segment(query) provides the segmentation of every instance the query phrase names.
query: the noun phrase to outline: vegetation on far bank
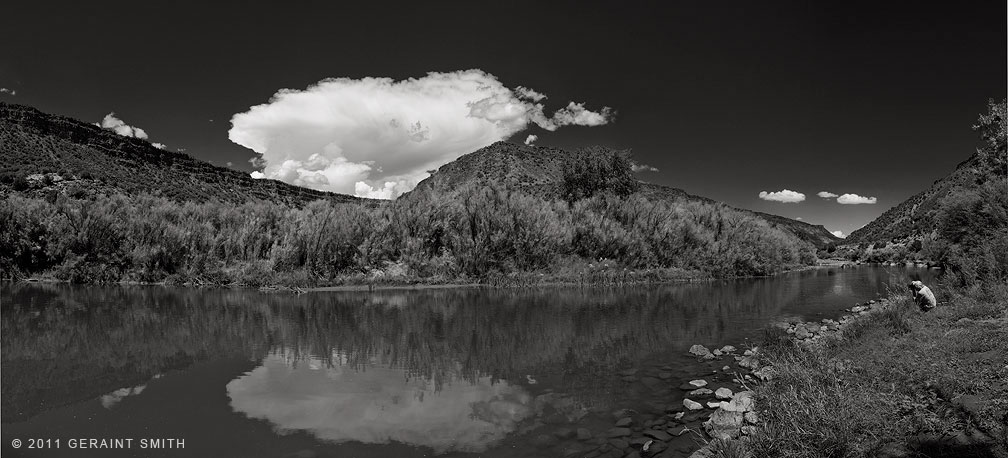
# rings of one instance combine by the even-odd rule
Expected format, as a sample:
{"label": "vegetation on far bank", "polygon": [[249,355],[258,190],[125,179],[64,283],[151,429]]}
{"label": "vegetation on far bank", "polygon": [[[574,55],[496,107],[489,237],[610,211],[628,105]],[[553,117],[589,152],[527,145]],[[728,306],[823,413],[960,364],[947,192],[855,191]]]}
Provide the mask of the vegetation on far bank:
{"label": "vegetation on far bank", "polygon": [[0,202],[0,268],[11,277],[38,275],[79,283],[132,281],[180,284],[315,286],[391,282],[525,284],[543,281],[606,283],[660,281],[682,278],[768,275],[816,262],[814,247],[750,214],[723,205],[690,201],[654,201],[635,192],[639,185],[628,172],[631,163],[617,152],[599,150],[583,159],[592,163],[571,167],[565,178],[564,199],[549,200],[493,185],[467,186],[445,193],[414,192],[408,198],[375,205],[318,201],[299,208],[264,201],[239,205],[214,202],[181,204],[161,197],[90,194],[85,190],[65,189],[37,197],[12,192]]}

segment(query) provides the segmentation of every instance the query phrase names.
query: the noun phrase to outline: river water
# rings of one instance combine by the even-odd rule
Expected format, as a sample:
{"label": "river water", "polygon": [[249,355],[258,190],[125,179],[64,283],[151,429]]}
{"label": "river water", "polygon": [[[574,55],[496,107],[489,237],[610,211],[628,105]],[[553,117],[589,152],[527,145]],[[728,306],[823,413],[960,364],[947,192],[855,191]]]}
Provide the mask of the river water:
{"label": "river water", "polygon": [[[161,287],[106,287],[13,283],[0,284],[2,311],[2,420],[3,456],[399,457],[442,456],[621,456],[606,439],[618,410],[631,408],[636,436],[646,422],[662,418],[670,407],[681,407],[684,381],[706,376],[712,387],[733,386],[734,358],[702,363],[686,353],[691,344],[743,346],[763,328],[781,318],[821,319],[841,315],[842,309],[879,296],[916,278],[930,283],[932,272],[917,268],[863,266],[856,268],[824,268],[761,279],[619,288],[441,289],[354,292],[270,293]],[[700,438],[686,434],[666,440],[666,456],[686,456]],[[101,440],[120,439],[120,448],[103,450]]]}

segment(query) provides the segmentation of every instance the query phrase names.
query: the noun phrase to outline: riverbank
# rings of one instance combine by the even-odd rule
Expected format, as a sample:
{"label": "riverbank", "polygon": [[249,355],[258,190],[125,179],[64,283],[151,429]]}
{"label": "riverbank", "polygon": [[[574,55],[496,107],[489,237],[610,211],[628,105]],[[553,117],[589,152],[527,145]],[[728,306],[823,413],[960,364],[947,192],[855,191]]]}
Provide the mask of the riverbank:
{"label": "riverbank", "polygon": [[817,457],[1008,456],[1008,285],[1000,284],[979,289],[939,291],[940,306],[927,313],[920,312],[909,297],[895,292],[883,301],[858,304],[837,320],[827,319],[814,323],[785,323],[766,331],[753,368],[767,380],[753,388],[760,423],[740,435],[713,440],[694,457]]}

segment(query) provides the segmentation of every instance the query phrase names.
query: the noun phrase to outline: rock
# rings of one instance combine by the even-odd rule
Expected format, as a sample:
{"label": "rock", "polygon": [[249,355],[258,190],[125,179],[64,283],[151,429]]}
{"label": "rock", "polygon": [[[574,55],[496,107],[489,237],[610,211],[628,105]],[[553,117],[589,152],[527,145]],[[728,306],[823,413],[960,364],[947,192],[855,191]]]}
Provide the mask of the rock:
{"label": "rock", "polygon": [[628,417],[623,417],[616,421],[615,425],[618,427],[626,427],[630,426],[633,422],[632,418]]}
{"label": "rock", "polygon": [[705,380],[701,379],[696,379],[698,380],[693,380],[688,383],[693,386],[699,388],[704,387],[708,384]]}
{"label": "rock", "polygon": [[729,345],[724,345],[720,350],[721,352],[726,353],[732,353],[736,351],[736,347]]}
{"label": "rock", "polygon": [[585,441],[589,440],[593,437],[591,433],[588,429],[584,428],[578,428],[576,431],[576,436],[578,440]]}
{"label": "rock", "polygon": [[664,431],[660,430],[656,430],[652,430],[644,431],[644,435],[652,438],[659,441],[667,441],[671,439],[671,435],[670,435]]}
{"label": "rock", "polygon": [[758,430],[755,426],[747,425],[746,426],[742,426],[740,429],[741,433],[748,436],[755,435],[758,431]]}
{"label": "rock", "polygon": [[612,414],[615,419],[619,419],[625,417],[631,416],[634,412],[630,409],[620,409],[612,412]]}
{"label": "rock", "polygon": [[703,423],[705,429],[711,437],[718,439],[727,440],[732,439],[740,435],[743,422],[743,413],[723,410],[717,410],[707,421]]}
{"label": "rock", "polygon": [[704,396],[709,395],[713,393],[710,389],[704,388],[699,388],[697,389],[689,392],[688,394],[694,396]]}
{"label": "rock", "polygon": [[712,360],[718,358],[712,353],[710,353],[703,356],[703,359],[708,360]]}
{"label": "rock", "polygon": [[675,420],[681,420],[685,414],[685,412],[677,412],[674,416]]}
{"label": "rock", "polygon": [[753,356],[747,356],[737,363],[742,367],[754,370],[759,367],[759,361]]}
{"label": "rock", "polygon": [[702,345],[697,344],[692,346],[688,352],[696,356],[702,357],[711,353],[709,349]]}
{"label": "rock", "polygon": [[708,408],[714,409],[718,409],[722,404],[722,402],[718,401],[708,401],[707,404]]}
{"label": "rock", "polygon": [[718,349],[716,349],[711,352],[711,353],[716,356],[721,356],[724,354]]}
{"label": "rock", "polygon": [[755,411],[744,412],[744,417],[745,421],[751,424],[758,424],[759,420],[758,415]]}
{"label": "rock", "polygon": [[609,430],[606,435],[611,438],[621,437],[625,437],[631,435],[632,431],[628,428],[622,427],[617,427]]}
{"label": "rock", "polygon": [[634,437],[628,441],[630,445],[631,446],[635,446],[640,447],[649,442],[652,442],[652,440],[648,438],[644,437]]}
{"label": "rock", "polygon": [[743,355],[746,356],[751,356],[754,354],[753,350],[749,349],[748,349],[744,351]]}
{"label": "rock", "polygon": [[699,410],[703,409],[703,406],[699,403],[698,403],[687,398],[683,400],[683,406],[689,410]]}
{"label": "rock", "polygon": [[560,439],[571,439],[576,435],[575,431],[569,428],[561,428],[554,432],[555,436]]}
{"label": "rock", "polygon": [[867,309],[866,307],[862,306],[856,306],[854,307],[853,307],[849,310],[853,313],[859,313]]}
{"label": "rock", "polygon": [[722,368],[722,371],[726,372],[730,370],[730,366],[727,366],[727,365]]}
{"label": "rock", "polygon": [[797,327],[795,333],[794,333],[797,338],[801,339],[805,339],[811,337],[811,334],[807,328],[803,326],[799,326],[801,327]]}
{"label": "rock", "polygon": [[754,410],[754,402],[753,397],[754,393],[751,391],[742,391],[733,395],[732,401],[722,406],[722,409],[732,412],[746,412]]}
{"label": "rock", "polygon": [[704,446],[691,454],[688,458],[713,458],[716,456],[712,450],[710,450],[709,446]]}
{"label": "rock", "polygon": [[719,399],[727,400],[732,398],[733,394],[731,390],[727,388],[723,387],[719,388],[715,391],[715,396]]}
{"label": "rock", "polygon": [[761,380],[768,381],[772,379],[776,375],[776,370],[771,366],[767,366],[753,372],[754,375]]}

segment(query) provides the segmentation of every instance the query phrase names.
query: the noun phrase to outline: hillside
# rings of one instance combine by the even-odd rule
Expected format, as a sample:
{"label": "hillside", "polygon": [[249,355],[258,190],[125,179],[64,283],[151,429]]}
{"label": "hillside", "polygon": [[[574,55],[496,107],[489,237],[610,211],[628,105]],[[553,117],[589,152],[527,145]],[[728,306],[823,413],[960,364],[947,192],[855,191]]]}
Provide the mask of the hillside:
{"label": "hillside", "polygon": [[982,170],[978,155],[975,154],[968,159],[959,164],[951,174],[935,181],[930,187],[891,208],[865,226],[851,233],[845,243],[867,243],[922,236],[931,233],[936,227],[937,215],[942,199],[950,195],[962,192],[964,187],[984,181],[986,176]]}
{"label": "hillside", "polygon": [[[489,146],[464,156],[441,167],[428,178],[420,182],[413,192],[452,190],[471,182],[481,182],[493,180],[508,187],[517,188],[543,197],[558,198],[565,165],[577,152],[570,152],[556,148],[518,145],[505,142],[497,142]],[[779,227],[820,248],[840,240],[821,225],[814,225],[784,217],[742,209],[765,220],[775,227]],[[642,182],[640,192],[650,199],[696,201],[706,203],[717,202],[704,197],[692,195],[681,189],[668,186]]]}
{"label": "hillside", "polygon": [[17,187],[26,189],[79,187],[84,192],[94,192],[135,194],[143,192],[159,195],[179,202],[216,200],[233,203],[262,200],[298,206],[314,200],[353,201],[355,197],[318,191],[267,179],[256,180],[243,172],[213,165],[185,154],[159,149],[144,140],[121,136],[100,127],[70,118],[44,113],[31,107],[0,102],[0,194]]}

